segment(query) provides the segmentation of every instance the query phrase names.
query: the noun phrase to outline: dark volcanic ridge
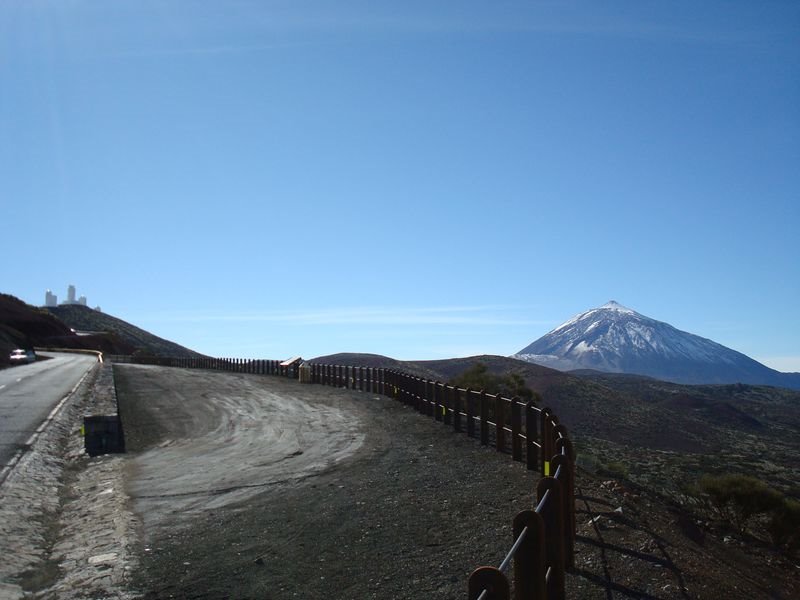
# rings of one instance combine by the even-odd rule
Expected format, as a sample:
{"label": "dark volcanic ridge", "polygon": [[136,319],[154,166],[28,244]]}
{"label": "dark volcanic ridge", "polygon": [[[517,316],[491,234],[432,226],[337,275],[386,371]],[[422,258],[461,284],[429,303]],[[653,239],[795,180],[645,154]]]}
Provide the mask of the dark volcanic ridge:
{"label": "dark volcanic ridge", "polygon": [[132,354],[137,353],[158,356],[192,357],[201,355],[180,345],[154,335],[115,317],[81,305],[67,305],[43,308],[34,307],[11,295],[0,293],[0,364],[6,364],[10,351],[15,348],[55,348],[97,350],[109,354]]}
{"label": "dark volcanic ridge", "polygon": [[45,309],[57,317],[71,328],[79,332],[90,332],[112,334],[118,337],[137,351],[157,356],[181,357],[185,358],[202,356],[200,354],[176,343],[157,336],[111,315],[80,305],[61,305],[56,307],[49,307]]}

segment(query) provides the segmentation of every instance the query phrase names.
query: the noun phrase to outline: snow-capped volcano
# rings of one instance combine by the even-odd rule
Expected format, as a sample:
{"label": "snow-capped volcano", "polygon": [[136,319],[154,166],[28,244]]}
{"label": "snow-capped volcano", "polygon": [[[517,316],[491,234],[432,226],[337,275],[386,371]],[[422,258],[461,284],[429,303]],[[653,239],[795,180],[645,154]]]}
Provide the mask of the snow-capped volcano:
{"label": "snow-capped volcano", "polygon": [[647,317],[612,300],[601,307],[592,309],[574,317],[520,351],[513,357],[561,370],[591,369],[608,372],[637,374],[680,383],[748,383],[800,388],[800,374],[784,374],[769,368],[745,355],[705,338],[682,331],[666,323]]}

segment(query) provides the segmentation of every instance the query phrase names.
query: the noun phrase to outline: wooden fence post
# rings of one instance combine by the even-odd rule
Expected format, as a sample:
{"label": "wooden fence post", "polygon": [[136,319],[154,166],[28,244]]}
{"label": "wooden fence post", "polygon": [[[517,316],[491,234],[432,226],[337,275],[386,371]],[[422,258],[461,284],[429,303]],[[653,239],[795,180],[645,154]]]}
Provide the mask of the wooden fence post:
{"label": "wooden fence post", "polygon": [[538,420],[533,401],[528,401],[526,405],[525,417],[526,421],[526,465],[528,470],[537,470],[538,466],[538,455],[537,448],[534,442],[538,435]]}
{"label": "wooden fence post", "polygon": [[531,510],[519,512],[513,522],[513,540],[516,541],[524,529],[527,527],[526,537],[518,548],[514,558],[514,584],[515,600],[546,600],[546,581],[544,520],[540,514]]}
{"label": "wooden fence post", "polygon": [[520,462],[522,459],[522,446],[520,437],[521,431],[521,405],[517,396],[511,399],[511,430],[512,442],[511,444],[512,460]]}
{"label": "wooden fence post", "polygon": [[425,382],[425,389],[426,411],[427,416],[435,419],[434,400],[433,382],[426,379]]}
{"label": "wooden fence post", "polygon": [[553,454],[554,448],[552,441],[552,427],[551,420],[552,414],[550,409],[546,407],[540,412],[540,446],[542,463],[541,466],[541,474],[543,478],[551,475],[549,461]]}
{"label": "wooden fence post", "polygon": [[475,427],[474,423],[473,402],[473,394],[471,389],[467,387],[465,394],[465,402],[467,426],[467,433],[468,437],[474,437],[474,433]]}
{"label": "wooden fence post", "polygon": [[477,600],[485,589],[489,593],[484,596],[484,600],[510,600],[510,590],[508,580],[498,568],[485,566],[477,569],[470,575],[468,583],[468,600]]}
{"label": "wooden fence post", "polygon": [[480,395],[480,439],[482,445],[488,445],[488,432],[489,428],[488,423],[488,397],[485,390],[481,390]]}
{"label": "wooden fence post", "polygon": [[496,448],[497,452],[503,452],[505,447],[505,402],[500,393],[497,393],[495,397],[495,414]]}
{"label": "wooden fence post", "polygon": [[562,489],[562,513],[564,537],[564,549],[565,567],[569,569],[574,567],[574,548],[576,528],[575,517],[574,486],[574,470],[573,465],[569,457],[563,454],[558,454],[553,457],[552,462],[554,473],[561,469],[558,479],[561,483]]}
{"label": "wooden fence post", "polygon": [[460,391],[458,387],[454,385],[452,395],[453,419],[453,425],[454,431],[459,432],[461,431],[461,412]]}
{"label": "wooden fence post", "polygon": [[545,545],[547,557],[547,565],[552,569],[548,587],[548,598],[554,600],[565,600],[565,572],[563,518],[561,514],[563,506],[561,482],[552,477],[543,477],[537,485],[537,497],[540,503],[545,494],[549,492],[549,497],[542,511],[542,515],[545,525]]}

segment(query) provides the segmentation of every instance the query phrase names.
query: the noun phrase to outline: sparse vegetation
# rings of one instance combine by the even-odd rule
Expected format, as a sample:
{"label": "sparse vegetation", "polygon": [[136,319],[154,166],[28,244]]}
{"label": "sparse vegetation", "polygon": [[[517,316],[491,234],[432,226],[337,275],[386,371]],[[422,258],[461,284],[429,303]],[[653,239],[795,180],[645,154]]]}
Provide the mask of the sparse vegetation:
{"label": "sparse vegetation", "polygon": [[602,474],[611,476],[620,479],[624,479],[628,477],[628,467],[624,463],[617,461],[613,461],[603,465],[601,465],[599,471]]}
{"label": "sparse vegetation", "polygon": [[784,499],[780,506],[775,509],[768,524],[767,529],[774,544],[793,556],[800,548],[800,502],[790,499]]}
{"label": "sparse vegetation", "polygon": [[742,533],[747,529],[748,524],[754,516],[767,513],[776,510],[782,505],[783,499],[781,494],[760,480],[753,477],[735,474],[726,474],[717,476],[703,476],[698,483],[698,490],[708,499],[708,503],[716,514],[723,520],[728,522]]}
{"label": "sparse vegetation", "polygon": [[734,527],[742,534],[747,532],[754,520],[758,520],[776,546],[790,554],[794,554],[800,546],[800,502],[784,497],[781,493],[757,478],[736,474],[702,476],[691,491],[714,514],[724,522]]}
{"label": "sparse vegetation", "polygon": [[497,374],[491,373],[485,363],[477,362],[458,376],[450,380],[449,383],[458,387],[476,390],[485,390],[492,394],[499,394],[509,398],[518,397],[526,402],[532,400],[539,403],[542,398],[527,386],[523,377],[517,373]]}

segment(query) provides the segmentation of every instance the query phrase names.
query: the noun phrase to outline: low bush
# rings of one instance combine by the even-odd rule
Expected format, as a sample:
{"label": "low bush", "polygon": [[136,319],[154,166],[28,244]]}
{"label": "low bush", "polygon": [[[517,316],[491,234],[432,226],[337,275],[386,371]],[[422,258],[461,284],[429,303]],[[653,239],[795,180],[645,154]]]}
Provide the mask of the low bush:
{"label": "low bush", "polygon": [[541,400],[540,396],[528,387],[523,377],[516,373],[501,375],[490,373],[485,364],[477,362],[458,376],[452,379],[449,383],[458,387],[476,390],[485,390],[491,394],[498,394],[510,398],[517,397],[526,402],[532,400],[538,404]]}
{"label": "low bush", "polygon": [[699,480],[697,488],[701,494],[706,496],[711,507],[721,519],[728,522],[741,532],[745,531],[749,522],[754,516],[778,510],[784,502],[782,494],[754,477],[734,474],[727,474],[716,476],[704,476]]}
{"label": "low bush", "polygon": [[785,498],[781,505],[774,511],[768,525],[768,531],[774,544],[782,548],[791,554],[796,553],[800,547],[800,502]]}

